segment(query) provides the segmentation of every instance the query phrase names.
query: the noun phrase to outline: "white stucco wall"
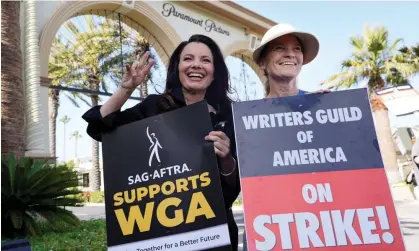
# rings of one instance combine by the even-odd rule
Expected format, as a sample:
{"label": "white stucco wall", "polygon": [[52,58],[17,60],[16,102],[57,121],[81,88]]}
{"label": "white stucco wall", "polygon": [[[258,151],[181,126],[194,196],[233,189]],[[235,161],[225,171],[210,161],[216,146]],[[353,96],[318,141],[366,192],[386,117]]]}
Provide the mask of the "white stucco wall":
{"label": "white stucco wall", "polygon": [[[63,1],[36,1],[36,12],[37,24],[38,38],[40,38],[43,30],[56,10],[65,2]],[[45,148],[45,151],[49,153],[50,148],[49,135],[49,118],[48,95],[48,88],[40,86],[40,103],[42,111],[43,111],[41,117],[43,125],[42,128],[43,132],[43,144]],[[49,77],[47,76],[41,76],[44,77]]]}
{"label": "white stucco wall", "polygon": [[38,32],[38,36],[39,38],[42,32],[42,31],[54,13],[61,5],[65,3],[65,1],[61,1],[60,0],[56,1],[36,1],[36,5],[37,13],[36,13]]}
{"label": "white stucco wall", "polygon": [[[210,37],[215,40],[222,50],[223,51],[231,45],[241,41],[245,41],[248,39],[243,28],[229,21],[222,17],[217,16],[195,6],[192,7],[190,3],[154,1],[152,2],[146,2],[151,6],[164,18],[168,21],[179,34],[182,40],[188,40],[191,35],[198,34],[202,34]],[[212,23],[212,20],[216,26],[229,33],[229,35],[222,34],[214,30],[206,31],[207,25]],[[192,19],[198,21],[198,24],[193,23]],[[189,17],[191,21],[185,20]]]}

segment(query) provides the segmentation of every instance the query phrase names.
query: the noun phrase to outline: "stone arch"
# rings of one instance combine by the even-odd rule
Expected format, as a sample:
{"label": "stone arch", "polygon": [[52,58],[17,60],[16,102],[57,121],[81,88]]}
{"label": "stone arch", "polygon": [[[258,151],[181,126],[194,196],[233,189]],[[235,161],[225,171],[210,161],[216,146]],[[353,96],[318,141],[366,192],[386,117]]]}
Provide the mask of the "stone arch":
{"label": "stone arch", "polygon": [[231,56],[241,59],[250,66],[257,75],[263,84],[264,83],[266,82],[266,78],[264,75],[264,73],[257,64],[253,61],[252,57],[252,53],[249,49],[249,43],[246,39],[245,41],[240,41],[233,44],[228,47],[224,50],[224,57]]}
{"label": "stone arch", "polygon": [[[57,11],[52,16],[42,31],[40,39],[40,75],[43,77],[48,77],[48,65],[51,46],[57,32],[63,23],[77,14],[91,14],[87,11],[94,9],[105,9],[114,10],[120,8],[122,3],[121,1],[104,1],[100,2],[80,1],[72,1],[61,5]],[[137,1],[132,9],[123,14],[140,24],[145,28],[156,38],[163,48],[167,55],[159,55],[165,65],[167,64],[169,57],[176,47],[182,40],[178,34],[170,24],[165,20],[150,6],[145,2],[141,1]]]}

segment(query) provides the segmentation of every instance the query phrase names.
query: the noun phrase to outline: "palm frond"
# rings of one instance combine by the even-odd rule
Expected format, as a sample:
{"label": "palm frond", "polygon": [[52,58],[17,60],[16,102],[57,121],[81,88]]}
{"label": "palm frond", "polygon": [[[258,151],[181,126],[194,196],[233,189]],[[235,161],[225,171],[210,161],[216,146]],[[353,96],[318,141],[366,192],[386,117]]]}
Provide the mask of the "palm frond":
{"label": "palm frond", "polygon": [[[351,56],[343,61],[341,73],[335,74],[321,84],[329,84],[329,88],[335,88],[350,87],[357,84],[362,80],[368,80],[368,86],[372,89],[376,90],[377,88],[384,87],[384,78],[388,85],[396,85],[401,83],[405,83],[409,76],[416,74],[419,70],[415,70],[416,65],[408,54],[410,50],[405,47],[399,48],[404,39],[398,38],[391,42],[389,39],[389,32],[387,28],[383,26],[376,27],[365,27],[363,37],[357,36],[350,37],[349,41],[353,49]],[[395,54],[398,50],[400,54]]]}
{"label": "palm frond", "polygon": [[[358,76],[352,72],[348,71],[347,71],[332,75],[329,79],[325,80],[321,85],[329,84],[330,85],[326,88],[333,89],[339,89],[345,87],[349,87],[356,84],[358,80]],[[331,83],[334,82],[336,83]]]}
{"label": "palm frond", "polygon": [[40,232],[40,227],[39,229],[38,224],[36,221],[29,213],[25,213],[24,216],[25,228],[27,232],[31,235],[35,236],[39,234]]}
{"label": "palm frond", "polygon": [[388,50],[389,50],[390,53],[394,53],[397,49],[400,43],[402,43],[404,40],[402,38],[398,38],[397,40],[396,38],[394,42],[393,40],[393,42],[390,46]]}
{"label": "palm frond", "polygon": [[79,30],[75,24],[70,20],[71,21],[67,21],[64,25],[65,28],[75,37],[79,34]]}
{"label": "palm frond", "polygon": [[44,212],[54,212],[55,216],[63,215],[70,222],[77,218],[70,212],[59,207],[65,206],[78,206],[81,202],[78,196],[82,192],[77,189],[79,182],[78,174],[65,166],[58,166],[52,167],[44,162],[36,161],[30,158],[23,158],[17,159],[12,155],[8,158],[2,157],[2,182],[1,186],[2,202],[2,220],[5,221],[5,232],[10,236],[18,235],[23,233],[32,235],[38,233],[37,222],[35,217],[42,216],[51,217],[50,213]]}
{"label": "palm frond", "polygon": [[72,93],[73,97],[71,96],[67,93],[65,93],[65,95],[75,107],[80,108],[80,106],[75,98],[76,96],[76,94]]}

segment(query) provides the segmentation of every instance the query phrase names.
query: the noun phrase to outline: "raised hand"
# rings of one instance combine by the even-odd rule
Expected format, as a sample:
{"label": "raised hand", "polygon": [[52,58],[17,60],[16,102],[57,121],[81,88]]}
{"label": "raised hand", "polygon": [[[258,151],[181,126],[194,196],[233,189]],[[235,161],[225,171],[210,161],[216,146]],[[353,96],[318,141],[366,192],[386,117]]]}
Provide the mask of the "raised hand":
{"label": "raised hand", "polygon": [[151,53],[147,51],[143,56],[137,55],[136,59],[132,65],[131,66],[127,65],[126,66],[126,71],[123,76],[122,78],[121,87],[129,90],[133,90],[138,86],[143,83],[151,68],[154,64],[155,62],[154,60],[150,60],[147,65],[150,54]]}

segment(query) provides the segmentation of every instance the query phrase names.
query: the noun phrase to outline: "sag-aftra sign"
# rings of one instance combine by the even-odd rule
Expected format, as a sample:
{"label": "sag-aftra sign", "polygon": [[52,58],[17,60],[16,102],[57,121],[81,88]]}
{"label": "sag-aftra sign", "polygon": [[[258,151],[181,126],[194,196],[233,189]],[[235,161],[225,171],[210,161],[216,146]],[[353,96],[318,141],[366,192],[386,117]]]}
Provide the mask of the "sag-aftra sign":
{"label": "sag-aftra sign", "polygon": [[206,101],[122,126],[110,133],[103,136],[103,149],[107,237],[109,250],[177,250],[181,251],[194,250],[230,250],[230,240],[224,204],[219,202],[223,198],[216,158],[212,142],[206,142],[205,137],[212,129]]}

